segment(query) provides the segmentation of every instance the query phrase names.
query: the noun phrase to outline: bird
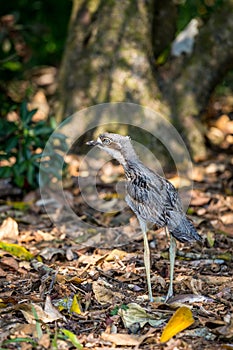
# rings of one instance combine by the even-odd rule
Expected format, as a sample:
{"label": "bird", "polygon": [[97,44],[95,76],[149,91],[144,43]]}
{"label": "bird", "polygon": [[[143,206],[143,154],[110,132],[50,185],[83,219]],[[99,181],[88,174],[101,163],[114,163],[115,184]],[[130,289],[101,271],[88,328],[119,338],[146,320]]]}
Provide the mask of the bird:
{"label": "bird", "polygon": [[150,302],[154,301],[152,293],[150,270],[150,252],[147,234],[149,224],[155,225],[159,228],[165,228],[170,237],[169,255],[170,265],[170,281],[165,303],[173,296],[173,290],[174,268],[176,252],[176,240],[181,242],[188,243],[195,241],[202,241],[202,237],[199,235],[191,221],[187,217],[183,209],[181,200],[177,191],[171,182],[150,169],[141,162],[133,147],[130,136],[125,136],[118,134],[105,132],[99,135],[96,140],[88,141],[86,144],[90,146],[96,146],[105,151],[118,161],[123,166],[126,179],[126,193],[125,200],[128,205],[135,214],[138,220],[143,234],[144,248],[144,263],[145,267],[148,291],[148,297]]}

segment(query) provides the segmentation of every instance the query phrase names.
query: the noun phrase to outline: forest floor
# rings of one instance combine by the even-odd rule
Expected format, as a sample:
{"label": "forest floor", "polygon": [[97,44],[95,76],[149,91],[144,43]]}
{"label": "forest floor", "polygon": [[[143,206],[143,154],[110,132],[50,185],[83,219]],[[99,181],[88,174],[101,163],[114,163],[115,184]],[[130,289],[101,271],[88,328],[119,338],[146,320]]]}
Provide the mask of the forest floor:
{"label": "forest floor", "polygon": [[[164,298],[168,290],[169,282],[169,240],[164,230],[152,230],[148,232],[151,254],[151,273],[154,302],[148,302],[146,278],[143,257],[143,238],[134,214],[127,207],[114,213],[102,213],[85,204],[76,182],[80,159],[76,156],[70,156],[69,163],[70,181],[65,190],[76,213],[81,217],[80,226],[74,228],[67,217],[67,222],[62,226],[53,224],[41,204],[39,191],[32,191],[21,197],[11,194],[12,187],[7,195],[5,179],[0,181],[0,188],[4,188],[5,197],[1,199],[0,214],[2,223],[0,229],[0,349],[7,349],[129,349],[233,349],[233,204],[232,189],[233,185],[232,128],[232,120],[223,113],[209,129],[209,138],[215,142],[219,135],[216,130],[226,133],[217,152],[213,150],[209,159],[194,165],[192,177],[193,184],[192,197],[188,212],[190,218],[203,238],[203,244],[194,243],[191,245],[179,243],[175,265],[174,288],[174,297],[165,303]],[[99,195],[110,209],[117,201],[124,202],[116,196],[115,184],[124,176],[121,167],[115,163],[107,163],[100,173],[98,183]],[[176,185],[179,179],[174,174],[165,174]],[[175,334],[170,340],[162,343],[160,338],[163,332],[162,340]],[[58,205],[56,209],[58,214],[64,209]],[[173,315],[172,326],[166,326]],[[85,224],[89,224],[92,229],[86,230]]]}

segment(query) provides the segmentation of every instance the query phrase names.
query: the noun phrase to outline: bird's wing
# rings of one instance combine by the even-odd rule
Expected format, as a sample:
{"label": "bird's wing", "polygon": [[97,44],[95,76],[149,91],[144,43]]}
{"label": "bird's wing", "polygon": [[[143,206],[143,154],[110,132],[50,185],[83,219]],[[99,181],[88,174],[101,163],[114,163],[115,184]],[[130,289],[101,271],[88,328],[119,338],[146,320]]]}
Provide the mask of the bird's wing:
{"label": "bird's wing", "polygon": [[166,187],[167,199],[166,204],[167,210],[171,209],[175,210],[179,212],[183,211],[182,204],[180,197],[177,191],[173,185],[172,183],[165,179],[166,183]]}
{"label": "bird's wing", "polygon": [[126,202],[139,218],[141,218],[146,221],[154,223],[160,227],[165,226],[166,222],[165,215],[166,211],[164,203],[166,198],[166,189],[163,182],[159,179],[156,184],[151,182],[151,178],[146,178],[144,173],[142,182],[138,177],[135,181],[129,181],[127,184],[127,191]]}

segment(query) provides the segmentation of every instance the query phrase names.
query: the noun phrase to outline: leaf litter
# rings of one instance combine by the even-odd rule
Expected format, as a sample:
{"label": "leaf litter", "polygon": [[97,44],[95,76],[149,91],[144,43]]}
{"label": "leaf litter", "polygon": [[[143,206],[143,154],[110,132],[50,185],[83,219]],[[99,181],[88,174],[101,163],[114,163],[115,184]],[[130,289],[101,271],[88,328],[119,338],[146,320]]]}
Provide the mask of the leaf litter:
{"label": "leaf litter", "polygon": [[[151,272],[154,303],[148,303],[143,258],[143,241],[137,221],[128,208],[111,215],[103,215],[85,206],[75,183],[68,190],[76,211],[87,222],[95,222],[96,230],[91,233],[84,232],[82,227],[73,229],[72,223],[64,230],[53,227],[41,206],[37,192],[31,193],[32,203],[28,209],[13,203],[17,202],[14,197],[4,203],[1,212],[0,241],[0,337],[1,347],[7,349],[47,349],[74,348],[113,349],[148,349],[157,348],[169,350],[174,348],[191,349],[225,349],[233,347],[233,269],[233,220],[232,179],[233,160],[230,155],[219,153],[214,159],[195,165],[193,174],[194,186],[189,214],[204,239],[203,245],[194,244],[190,246],[178,243],[174,284],[175,295],[166,305],[163,300],[169,284],[168,247],[167,240],[164,230],[150,230],[148,234],[151,250]],[[115,181],[122,177],[122,169],[118,166],[108,163],[106,172],[100,174],[99,185],[101,195],[111,207],[115,202]],[[93,235],[98,238],[102,227],[116,227],[121,222],[125,226],[110,234],[106,246],[93,244]],[[77,156],[70,156],[70,167],[74,174],[78,174]],[[229,127],[225,125],[222,132],[228,135]],[[171,176],[176,184],[177,179]],[[225,118],[225,124],[230,122]],[[82,245],[79,241],[82,236]]]}

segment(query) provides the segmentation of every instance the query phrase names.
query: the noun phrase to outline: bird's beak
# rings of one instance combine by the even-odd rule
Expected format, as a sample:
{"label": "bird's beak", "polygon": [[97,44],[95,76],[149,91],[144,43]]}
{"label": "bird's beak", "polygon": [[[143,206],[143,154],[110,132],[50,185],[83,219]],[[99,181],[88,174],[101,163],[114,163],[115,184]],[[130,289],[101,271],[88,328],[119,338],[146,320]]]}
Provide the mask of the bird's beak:
{"label": "bird's beak", "polygon": [[99,139],[99,136],[97,140],[92,140],[85,143],[90,146],[95,146],[102,145],[102,142],[100,138]]}

